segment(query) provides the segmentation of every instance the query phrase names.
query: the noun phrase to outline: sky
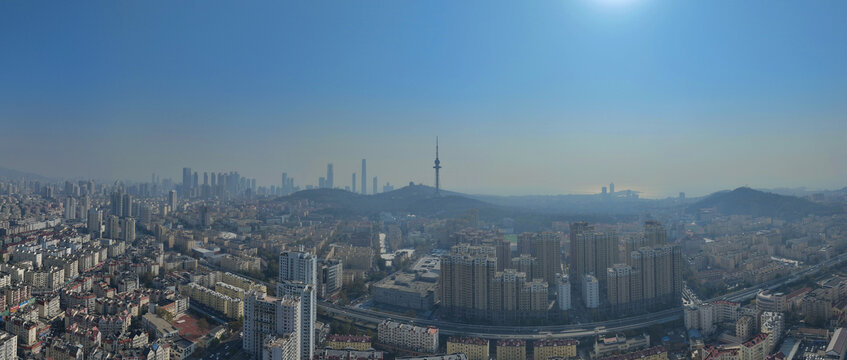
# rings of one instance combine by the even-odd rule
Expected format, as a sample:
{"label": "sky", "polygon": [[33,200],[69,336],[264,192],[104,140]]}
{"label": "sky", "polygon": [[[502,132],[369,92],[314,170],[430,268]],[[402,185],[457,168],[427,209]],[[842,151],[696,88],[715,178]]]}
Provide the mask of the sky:
{"label": "sky", "polygon": [[201,171],[237,171],[265,185],[277,185],[284,170],[301,185],[316,184],[329,162],[334,164],[336,185],[345,186],[367,157],[369,177],[378,176],[380,184],[433,183],[434,137],[440,137],[442,187],[455,191],[502,195],[592,193],[614,181],[617,189],[635,189],[652,198],[684,192],[694,196],[745,185],[758,188],[797,187],[832,189],[847,186],[847,1],[714,0],[710,1],[596,0],[522,1],[122,1],[52,2],[36,1],[0,1],[0,166],[52,176],[148,181],[152,172],[180,181],[182,166]]}

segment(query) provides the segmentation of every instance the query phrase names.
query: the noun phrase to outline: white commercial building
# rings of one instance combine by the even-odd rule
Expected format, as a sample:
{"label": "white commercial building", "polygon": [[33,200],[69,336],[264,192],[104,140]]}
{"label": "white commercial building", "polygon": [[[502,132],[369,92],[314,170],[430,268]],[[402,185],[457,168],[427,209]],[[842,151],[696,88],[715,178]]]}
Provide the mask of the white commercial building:
{"label": "white commercial building", "polygon": [[557,299],[559,310],[564,311],[571,309],[571,285],[569,279],[567,275],[562,275],[559,280],[558,288]]}
{"label": "white commercial building", "polygon": [[583,299],[586,307],[591,309],[599,307],[599,283],[596,277],[590,274],[586,274],[583,278]]}

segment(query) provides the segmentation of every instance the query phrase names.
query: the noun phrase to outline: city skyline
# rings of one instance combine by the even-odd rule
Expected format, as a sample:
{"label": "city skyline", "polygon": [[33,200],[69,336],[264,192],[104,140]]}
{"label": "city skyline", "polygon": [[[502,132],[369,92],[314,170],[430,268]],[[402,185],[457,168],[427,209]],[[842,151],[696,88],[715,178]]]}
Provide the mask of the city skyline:
{"label": "city skyline", "polygon": [[[759,188],[800,187],[832,189],[847,185],[847,148],[841,146],[847,108],[847,23],[843,17],[847,4],[837,2],[809,5],[761,1],[704,3],[579,1],[526,4],[486,3],[482,12],[473,4],[457,4],[447,13],[437,3],[295,4],[225,4],[200,11],[192,5],[157,2],[126,4],[73,4],[7,3],[0,6],[0,43],[12,56],[0,58],[0,120],[8,136],[0,145],[3,167],[46,175],[106,179],[145,179],[153,172],[177,175],[180,168],[233,169],[272,185],[283,169],[301,179],[317,179],[331,161],[339,174],[359,173],[357,161],[371,158],[371,173],[398,185],[413,182],[433,185],[431,139],[440,135],[445,165],[442,188],[461,192],[504,195],[589,193],[610,181],[652,197],[673,196],[681,191],[695,196],[745,185]],[[168,17],[147,17],[163,7],[170,9]],[[309,32],[309,42],[295,35]]]}

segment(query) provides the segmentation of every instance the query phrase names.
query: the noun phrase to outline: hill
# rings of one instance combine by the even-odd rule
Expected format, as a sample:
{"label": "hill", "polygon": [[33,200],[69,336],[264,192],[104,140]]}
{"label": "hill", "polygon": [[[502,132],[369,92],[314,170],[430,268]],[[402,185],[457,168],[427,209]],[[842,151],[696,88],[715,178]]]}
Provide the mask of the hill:
{"label": "hill", "polygon": [[757,217],[764,216],[785,219],[797,219],[811,214],[818,215],[827,215],[838,213],[839,209],[812,202],[806,199],[755,190],[747,187],[741,187],[734,190],[714,193],[691,205],[687,208],[687,212],[692,213],[704,208],[716,208],[719,213],[726,215],[751,215]]}
{"label": "hill", "polygon": [[25,179],[41,181],[51,181],[55,180],[38,174],[30,173],[7,168],[0,167],[0,179],[8,179],[12,180]]}
{"label": "hill", "polygon": [[404,213],[409,213],[430,216],[442,216],[447,217],[459,215],[473,209],[478,209],[494,207],[496,206],[479,200],[466,197],[461,194],[447,191],[442,191],[441,195],[436,197],[434,188],[422,185],[411,185],[393,191],[371,195],[364,195],[336,189],[316,189],[300,191],[280,199],[308,199],[327,206],[329,211],[367,216],[375,215],[381,212]]}
{"label": "hill", "polygon": [[397,215],[406,214],[445,218],[451,218],[466,214],[471,210],[476,210],[480,219],[496,223],[506,218],[513,219],[515,232],[547,230],[554,221],[571,221],[582,220],[592,222],[613,222],[614,217],[606,215],[584,215],[540,212],[530,209],[512,206],[493,204],[459,193],[442,190],[441,196],[434,196],[434,188],[422,185],[411,185],[393,191],[374,195],[363,195],[336,189],[318,189],[301,191],[278,199],[309,199],[325,206],[323,212],[339,215],[375,216],[384,211]]}

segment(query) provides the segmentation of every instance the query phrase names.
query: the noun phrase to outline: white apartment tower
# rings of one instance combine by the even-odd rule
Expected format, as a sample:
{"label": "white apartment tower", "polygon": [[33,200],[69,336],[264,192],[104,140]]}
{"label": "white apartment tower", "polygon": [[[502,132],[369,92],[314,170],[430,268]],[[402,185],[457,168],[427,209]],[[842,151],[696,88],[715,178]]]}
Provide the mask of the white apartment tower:
{"label": "white apartment tower", "polygon": [[253,292],[245,298],[244,307],[243,334],[243,349],[257,358],[264,358],[263,350],[268,340],[276,337],[293,338],[297,355],[301,352],[299,348],[299,338],[301,326],[300,319],[300,302],[298,298],[289,296],[277,297],[271,297],[261,293]]}
{"label": "white apartment tower", "polygon": [[279,274],[276,294],[280,296],[284,295],[295,296],[300,299],[300,317],[301,321],[300,342],[301,360],[309,360],[313,358],[315,346],[314,331],[314,325],[316,317],[316,291],[317,261],[315,256],[306,252],[282,252],[279,258]]}

